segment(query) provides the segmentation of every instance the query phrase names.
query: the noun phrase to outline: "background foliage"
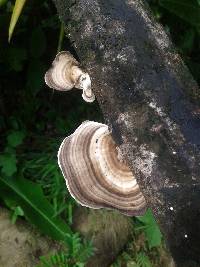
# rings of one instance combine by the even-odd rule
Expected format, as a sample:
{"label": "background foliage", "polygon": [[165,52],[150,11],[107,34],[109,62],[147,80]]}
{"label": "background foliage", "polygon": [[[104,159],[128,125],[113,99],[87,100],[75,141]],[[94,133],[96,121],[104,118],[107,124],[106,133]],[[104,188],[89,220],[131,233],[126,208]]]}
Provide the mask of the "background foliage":
{"label": "background foliage", "polygon": [[[63,29],[57,17],[55,8],[50,0],[18,0],[14,1],[0,0],[0,64],[1,68],[0,75],[0,132],[1,136],[0,147],[0,196],[2,203],[12,210],[12,221],[15,222],[18,216],[24,217],[33,224],[41,231],[56,240],[62,241],[66,246],[66,251],[62,251],[48,259],[42,258],[40,266],[83,266],[87,259],[93,253],[92,244],[81,239],[78,233],[73,233],[70,227],[73,220],[73,209],[76,205],[67,192],[63,178],[57,166],[56,153],[63,137],[70,134],[82,121],[87,120],[103,121],[97,102],[89,105],[83,102],[79,91],[73,91],[69,93],[55,92],[45,86],[43,77],[58,50],[63,49],[75,53],[68,40],[64,36]],[[165,28],[170,34],[180,53],[197,81],[200,82],[200,37],[200,0],[148,0],[150,5],[157,20],[163,23]],[[122,262],[130,262],[129,266],[142,267],[151,266],[151,249],[161,244],[161,234],[149,210],[146,215],[133,220],[135,227],[135,235],[142,232],[147,237],[144,246],[134,254],[128,246],[114,265],[119,267]]]}

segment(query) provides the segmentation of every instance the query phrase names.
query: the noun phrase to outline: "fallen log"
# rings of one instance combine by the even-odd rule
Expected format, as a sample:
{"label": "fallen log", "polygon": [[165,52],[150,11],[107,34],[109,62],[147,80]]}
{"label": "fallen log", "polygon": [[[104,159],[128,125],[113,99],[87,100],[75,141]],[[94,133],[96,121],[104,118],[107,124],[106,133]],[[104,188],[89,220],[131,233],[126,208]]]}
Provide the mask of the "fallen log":
{"label": "fallen log", "polygon": [[110,127],[113,137],[120,148],[122,154],[135,174],[141,189],[159,224],[168,244],[173,257],[178,267],[191,267],[200,265],[200,164],[200,107],[198,103],[200,92],[199,88],[173,46],[168,35],[164,32],[163,27],[156,22],[145,1],[123,0],[53,0],[57,8],[59,16],[64,23],[66,32],[74,47],[80,61],[91,77],[93,90],[104,115],[105,121]]}

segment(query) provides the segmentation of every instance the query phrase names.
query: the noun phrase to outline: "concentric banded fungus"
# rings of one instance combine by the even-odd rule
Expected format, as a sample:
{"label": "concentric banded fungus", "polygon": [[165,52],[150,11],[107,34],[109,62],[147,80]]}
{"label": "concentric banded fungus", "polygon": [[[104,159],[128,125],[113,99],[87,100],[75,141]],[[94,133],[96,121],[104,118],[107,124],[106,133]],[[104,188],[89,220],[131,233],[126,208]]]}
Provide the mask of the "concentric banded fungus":
{"label": "concentric banded fungus", "polygon": [[58,162],[66,181],[68,189],[72,196],[82,205],[93,208],[107,208],[120,210],[118,211],[129,216],[140,215],[144,213],[146,207],[146,203],[144,197],[141,192],[135,178],[129,168],[124,163],[119,160],[115,144],[109,131],[107,125],[91,121],[86,121],[79,126],[75,132],[64,140],[61,145],[58,154]]}
{"label": "concentric banded fungus", "polygon": [[51,88],[62,91],[66,91],[70,90],[75,87],[75,88],[84,90],[83,91],[82,96],[85,101],[88,102],[92,102],[96,99],[91,89],[91,82],[89,74],[85,72],[79,67],[79,63],[78,62],[70,53],[66,51],[61,51],[63,52],[58,53],[55,58],[50,69],[46,72],[45,77],[45,81],[47,85]]}

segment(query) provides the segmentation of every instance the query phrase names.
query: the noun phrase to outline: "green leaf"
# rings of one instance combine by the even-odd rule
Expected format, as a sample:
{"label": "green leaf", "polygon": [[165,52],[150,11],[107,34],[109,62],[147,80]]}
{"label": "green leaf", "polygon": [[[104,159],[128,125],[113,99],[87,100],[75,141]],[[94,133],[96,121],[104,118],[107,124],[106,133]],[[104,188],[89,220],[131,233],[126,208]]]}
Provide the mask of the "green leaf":
{"label": "green leaf", "polygon": [[15,153],[5,153],[2,155],[0,155],[0,166],[2,167],[1,172],[7,176],[9,177],[13,175],[17,170],[17,165],[16,167],[17,161]]}
{"label": "green leaf", "polygon": [[155,220],[151,210],[149,208],[145,214],[146,215],[136,217],[137,219],[138,220],[143,223],[144,227],[143,228],[145,234],[148,242],[149,248],[155,247],[161,245],[162,235],[158,226]]}
{"label": "green leaf", "polygon": [[185,54],[191,52],[193,48],[193,46],[195,39],[195,33],[194,28],[192,28],[190,29],[184,33],[181,39],[181,44],[179,45],[181,49]]}
{"label": "green leaf", "polygon": [[16,147],[22,143],[25,136],[24,132],[20,131],[12,131],[7,137],[7,141],[10,146],[12,147]]}
{"label": "green leaf", "polygon": [[46,199],[42,191],[40,186],[28,180],[22,178],[18,178],[14,179],[4,177],[4,178],[0,177],[0,196],[4,199],[12,199],[12,201],[15,201],[16,205],[21,207],[27,219],[32,223],[37,226],[40,231],[48,235],[56,240],[61,240],[66,241],[70,246],[71,236],[72,232],[68,225],[64,223],[61,219],[53,217],[54,213],[53,207],[51,205]]}
{"label": "green leaf", "polygon": [[165,8],[172,13],[186,21],[191,24],[195,26],[200,26],[200,7],[197,2],[196,0],[160,0],[160,5]]}
{"label": "green leaf", "polygon": [[8,41],[10,42],[15,26],[17,22],[22,11],[24,5],[26,1],[27,0],[16,0],[15,3],[11,18],[10,24],[9,27],[9,34]]}
{"label": "green leaf", "polygon": [[6,5],[7,0],[0,0],[0,7],[4,5],[5,3]]}
{"label": "green leaf", "polygon": [[198,82],[200,83],[200,64],[196,62],[194,62],[190,60],[187,61],[186,59],[186,61],[189,67],[192,72],[192,73]]}
{"label": "green leaf", "polygon": [[15,207],[11,218],[11,223],[14,224],[15,224],[18,217],[20,216],[24,216],[24,213],[20,206],[16,206],[18,207]]}
{"label": "green leaf", "polygon": [[[37,94],[44,84],[44,76],[46,69],[45,65],[44,64],[41,60],[37,59],[32,59],[29,64],[28,69],[27,78],[27,82],[26,86],[27,86],[29,91],[31,91],[34,96]],[[37,102],[38,104],[38,101]]]}
{"label": "green leaf", "polygon": [[35,58],[39,58],[45,52],[46,48],[46,39],[45,34],[41,27],[40,27],[33,29],[30,40],[30,51],[31,57]]}
{"label": "green leaf", "polygon": [[11,70],[15,70],[17,72],[21,71],[23,69],[25,62],[25,61],[27,58],[27,52],[24,48],[14,47],[8,47],[10,48],[6,50],[3,56],[6,63],[7,63]]}

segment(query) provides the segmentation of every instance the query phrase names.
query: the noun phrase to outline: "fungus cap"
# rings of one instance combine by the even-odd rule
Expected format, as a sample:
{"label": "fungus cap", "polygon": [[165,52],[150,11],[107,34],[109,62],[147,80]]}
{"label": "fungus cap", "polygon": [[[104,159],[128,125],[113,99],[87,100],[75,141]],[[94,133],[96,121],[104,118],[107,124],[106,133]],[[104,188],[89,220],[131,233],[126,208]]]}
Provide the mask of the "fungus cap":
{"label": "fungus cap", "polygon": [[58,162],[64,176],[68,190],[74,199],[82,205],[95,209],[102,208],[115,209],[128,216],[140,215],[144,213],[146,209],[146,202],[143,195],[140,190],[136,180],[133,174],[130,170],[128,166],[119,159],[117,150],[107,125],[91,121],[86,121],[79,126],[73,134],[63,140],[58,153]]}
{"label": "fungus cap", "polygon": [[96,99],[91,89],[91,80],[89,74],[85,72],[80,68],[79,63],[71,54],[70,52],[66,51],[62,51],[57,54],[49,70],[46,72],[45,77],[45,83],[51,88],[61,91],[68,91],[75,87],[75,88],[83,90],[82,96],[85,101],[88,102],[92,102]]}

